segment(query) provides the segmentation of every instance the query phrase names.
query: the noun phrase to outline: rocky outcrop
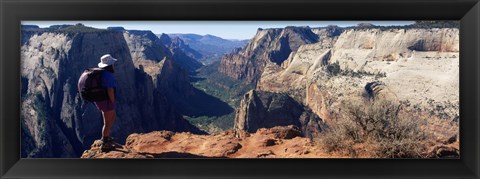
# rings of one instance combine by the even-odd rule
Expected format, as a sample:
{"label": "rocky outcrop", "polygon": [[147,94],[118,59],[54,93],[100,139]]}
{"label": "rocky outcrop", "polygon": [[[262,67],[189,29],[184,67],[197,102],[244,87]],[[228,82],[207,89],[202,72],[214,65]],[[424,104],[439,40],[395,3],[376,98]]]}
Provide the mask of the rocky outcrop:
{"label": "rocky outcrop", "polygon": [[318,137],[323,127],[323,122],[319,117],[287,95],[280,93],[275,93],[252,90],[245,94],[236,113],[234,127],[237,130],[243,130],[249,132],[255,132],[261,128],[270,128],[276,126],[282,126],[293,125],[299,127],[301,130],[303,135],[309,137]]}
{"label": "rocky outcrop", "polygon": [[265,66],[269,63],[274,63],[278,65],[282,64],[289,56],[291,52],[295,52],[301,45],[319,42],[318,41],[319,37],[315,34],[307,27],[285,27],[287,28],[275,29],[258,29],[257,33],[243,49],[239,51],[225,55],[222,60],[219,69],[219,71],[235,79],[240,79],[244,80],[248,83],[256,84],[264,70]]}
{"label": "rocky outcrop", "polygon": [[329,154],[320,146],[316,146],[311,140],[300,136],[301,132],[296,126],[279,126],[272,128],[264,128],[260,129],[255,133],[249,133],[243,132],[240,138],[235,131],[231,130],[215,135],[196,135],[189,133],[175,133],[168,131],[158,131],[142,134],[133,134],[128,137],[124,147],[108,152],[101,152],[99,149],[99,141],[94,143],[89,150],[84,151],[82,158],[326,158],[345,157],[334,154]]}
{"label": "rocky outcrop", "polygon": [[308,44],[310,45],[304,45],[299,48],[296,53],[291,56],[289,64],[284,64],[283,68],[270,62],[265,69],[257,85],[257,89],[265,91],[280,92],[288,93],[298,101],[300,102],[304,101],[307,82],[315,73],[315,76],[319,74],[318,70],[330,61],[331,50],[320,45]]}
{"label": "rocky outcrop", "polygon": [[[82,32],[82,26],[76,26],[67,32],[46,32],[32,35],[22,47],[21,59],[22,67],[22,135],[26,140],[22,140],[22,151],[22,157],[71,157],[78,156],[96,139],[100,138],[103,123],[101,115],[92,103],[87,103],[80,98],[77,91],[77,80],[84,69],[97,66],[100,56],[108,53],[119,59],[115,66],[115,76],[117,83],[117,121],[113,127],[112,135],[120,141],[135,132],[145,132],[156,130],[188,131],[198,133],[203,133],[187,122],[166,99],[159,88],[155,86],[152,75],[135,65],[136,60],[132,60],[129,47],[136,46],[135,44],[128,44],[123,33],[119,31],[104,31],[92,33],[90,28]],[[153,61],[161,59],[150,59]],[[157,51],[151,53],[161,53]],[[24,143],[28,141],[33,143]]]}
{"label": "rocky outcrop", "polygon": [[[353,158],[370,158],[377,157],[374,151],[375,147],[356,144],[349,146],[347,150],[357,149],[358,153],[342,152],[328,152],[327,148],[324,144],[313,141],[308,138],[302,137],[302,132],[298,127],[292,125],[288,126],[278,126],[271,128],[262,128],[253,133],[241,131],[228,130],[215,135],[197,135],[190,133],[177,133],[169,131],[156,131],[148,133],[134,134],[130,135],[127,139],[125,145],[114,150],[106,152],[100,150],[100,141],[98,140],[93,143],[89,149],[84,151],[81,158]],[[460,153],[458,149],[460,143],[456,140],[454,143],[442,145],[432,146],[427,150],[421,154],[422,158],[458,158]],[[341,141],[332,141],[335,142],[343,142]]]}

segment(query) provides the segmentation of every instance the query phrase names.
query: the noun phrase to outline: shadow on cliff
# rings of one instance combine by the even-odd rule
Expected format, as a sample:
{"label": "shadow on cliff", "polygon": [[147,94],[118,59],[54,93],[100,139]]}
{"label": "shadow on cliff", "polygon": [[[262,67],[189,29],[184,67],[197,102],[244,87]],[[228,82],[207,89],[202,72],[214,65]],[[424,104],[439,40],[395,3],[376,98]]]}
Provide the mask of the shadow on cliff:
{"label": "shadow on cliff", "polygon": [[215,97],[208,94],[203,91],[193,87],[192,89],[193,93],[183,98],[175,98],[182,95],[181,94],[177,95],[173,94],[169,99],[178,99],[172,101],[175,105],[180,113],[184,115],[193,117],[204,116],[212,117],[215,116],[221,116],[226,115],[233,112],[233,108],[223,101]]}
{"label": "shadow on cliff", "polygon": [[190,76],[190,80],[192,83],[202,81],[207,79],[204,77],[203,77],[194,76],[198,74],[198,71],[197,73],[196,71],[197,74],[194,75],[193,75]]}

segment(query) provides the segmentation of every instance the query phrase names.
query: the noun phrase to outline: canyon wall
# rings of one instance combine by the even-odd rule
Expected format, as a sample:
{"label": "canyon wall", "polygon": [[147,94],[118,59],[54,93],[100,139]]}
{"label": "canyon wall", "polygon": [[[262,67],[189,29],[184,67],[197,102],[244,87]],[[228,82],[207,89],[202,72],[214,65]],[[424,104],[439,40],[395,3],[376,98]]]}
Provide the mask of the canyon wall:
{"label": "canyon wall", "polygon": [[[157,80],[161,74],[147,70],[141,67],[141,60],[147,59],[159,64],[164,56],[168,56],[168,51],[160,51],[156,48],[148,50],[153,44],[147,42],[143,44],[133,43],[132,37],[125,35],[122,31],[92,29],[79,25],[60,31],[56,30],[38,31],[30,32],[21,49],[22,103],[22,157],[78,157],[96,139],[101,138],[101,129],[103,124],[101,114],[94,105],[81,99],[77,91],[77,81],[81,73],[87,68],[96,67],[102,55],[109,54],[118,59],[115,68],[117,107],[117,120],[112,129],[112,134],[120,143],[130,134],[136,132],[145,132],[156,130],[188,131],[196,133],[204,133],[187,122],[167,100]],[[138,50],[140,54],[130,52]]]}
{"label": "canyon wall", "polygon": [[[261,73],[257,80],[256,90],[287,94],[291,97],[311,110],[328,124],[341,113],[343,103],[347,101],[359,101],[377,98],[381,98],[400,102],[405,107],[409,109],[423,112],[431,117],[443,119],[453,122],[459,121],[459,28],[349,28],[328,27],[330,28],[304,29],[318,35],[318,41],[311,43],[296,42],[299,46],[288,54],[282,55],[286,59],[280,63],[270,58],[261,58],[260,62],[256,62],[258,55],[264,55],[263,51],[256,51],[251,48],[244,48],[235,54],[227,55],[222,62],[221,71],[227,74],[235,71],[237,75],[232,78],[243,78],[248,82],[255,78],[247,78],[251,72]],[[274,44],[281,46],[274,38],[266,38],[267,34],[260,30],[246,47],[262,47]],[[242,68],[250,71],[237,70],[238,67],[258,63],[263,64],[252,68]],[[271,29],[270,31],[281,31],[285,29]],[[248,57],[240,55],[250,53]]]}
{"label": "canyon wall", "polygon": [[259,29],[256,34],[245,47],[224,56],[219,67],[219,71],[235,79],[240,79],[244,80],[248,83],[256,84],[260,77],[266,65],[271,62],[279,64],[286,60],[292,51],[296,51],[301,45],[318,42],[318,36],[311,31],[308,27],[287,27],[284,29]]}

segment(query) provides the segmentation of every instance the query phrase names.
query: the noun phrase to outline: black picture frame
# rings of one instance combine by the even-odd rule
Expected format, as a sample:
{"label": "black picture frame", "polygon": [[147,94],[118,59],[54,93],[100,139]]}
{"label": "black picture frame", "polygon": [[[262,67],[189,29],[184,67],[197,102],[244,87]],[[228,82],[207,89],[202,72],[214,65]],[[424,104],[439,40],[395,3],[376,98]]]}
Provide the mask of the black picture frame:
{"label": "black picture frame", "polygon": [[[479,99],[480,85],[479,80],[480,62],[480,4],[478,0],[393,0],[387,1],[375,0],[245,0],[126,0],[0,0],[0,55],[0,115],[0,178],[221,178],[480,178]],[[460,35],[460,143],[461,159],[456,159],[238,159],[20,159],[20,117],[20,24],[21,20],[457,20],[461,20]]]}

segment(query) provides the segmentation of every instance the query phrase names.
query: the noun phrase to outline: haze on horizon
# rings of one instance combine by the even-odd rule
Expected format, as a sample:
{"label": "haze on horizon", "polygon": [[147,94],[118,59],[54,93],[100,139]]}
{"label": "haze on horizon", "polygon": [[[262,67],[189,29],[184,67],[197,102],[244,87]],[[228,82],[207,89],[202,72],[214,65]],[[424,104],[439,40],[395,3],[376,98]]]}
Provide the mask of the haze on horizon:
{"label": "haze on horizon", "polygon": [[369,23],[380,26],[405,25],[413,24],[415,21],[22,21],[21,25],[37,25],[42,28],[48,27],[52,25],[74,24],[81,23],[87,26],[103,29],[110,27],[123,27],[128,30],[150,30],[156,34],[166,33],[167,34],[191,34],[206,35],[208,34],[220,37],[226,39],[232,39],[243,40],[252,38],[255,34],[258,28],[283,28],[287,26],[299,26],[320,27],[324,27],[330,25],[336,25],[342,27],[354,26],[360,23]]}

